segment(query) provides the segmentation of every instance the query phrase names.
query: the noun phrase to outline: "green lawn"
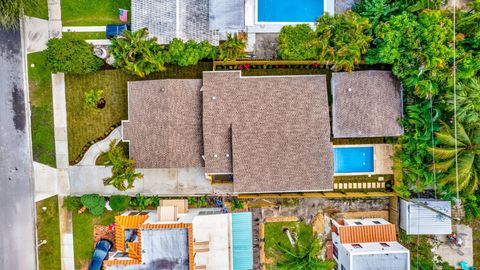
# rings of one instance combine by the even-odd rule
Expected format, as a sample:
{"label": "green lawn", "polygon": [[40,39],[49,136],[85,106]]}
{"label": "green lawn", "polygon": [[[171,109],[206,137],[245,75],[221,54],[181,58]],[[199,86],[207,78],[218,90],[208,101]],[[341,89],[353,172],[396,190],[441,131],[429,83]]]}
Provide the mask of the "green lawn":
{"label": "green lawn", "polygon": [[[61,269],[60,240],[59,215],[58,202],[58,196],[54,196],[36,203],[37,225],[37,233],[38,241],[45,240],[48,242],[38,248],[39,265],[39,269],[42,270]],[[46,207],[45,211],[41,208]]]}
{"label": "green lawn", "polygon": [[31,11],[26,13],[27,16],[35,17],[43,19],[48,20],[48,1],[46,0],[38,0],[38,6]]}
{"label": "green lawn", "polygon": [[[99,137],[111,126],[116,123],[127,119],[127,81],[141,80],[140,78],[126,73],[120,70],[106,70],[87,75],[65,75],[66,87],[67,111],[69,160],[74,161],[79,154],[86,143]],[[185,78],[202,78],[202,71],[208,70],[212,70],[212,63],[202,62],[197,65],[188,67],[168,66],[165,72],[153,74],[145,79]],[[101,110],[92,110],[85,107],[84,100],[84,92],[94,87],[104,90],[106,102],[106,107]]]}
{"label": "green lawn", "polygon": [[62,22],[63,26],[99,26],[116,23],[122,23],[119,19],[119,8],[125,9],[129,10],[128,14],[129,22],[131,15],[131,0],[104,0],[100,1],[94,0],[61,0],[61,8]]}
{"label": "green lawn", "polygon": [[94,240],[93,231],[94,225],[108,225],[114,223],[114,217],[120,213],[106,211],[100,216],[94,216],[87,211],[79,215],[77,212],[72,213],[73,229],[74,252],[75,264],[75,269],[81,269],[89,264],[94,248]]}
{"label": "green lawn", "polygon": [[295,235],[300,225],[308,228],[312,231],[312,227],[302,222],[266,222],[265,225],[265,236],[264,234],[265,240],[265,254],[267,258],[274,258],[274,246],[280,243],[286,245],[291,245],[287,236],[283,231],[283,229],[288,227],[293,237]]}
{"label": "green lawn", "polygon": [[[50,72],[46,67],[46,60],[44,52],[38,52],[36,53],[28,54],[28,67],[29,89],[31,112],[32,143],[33,153],[33,159],[39,162],[50,166],[55,167],[55,149],[54,138],[53,115],[53,109],[51,85],[51,76]],[[30,66],[34,63],[34,67]]]}
{"label": "green lawn", "polygon": [[62,35],[62,37],[67,38],[72,38],[85,40],[94,39],[106,39],[106,33],[104,32],[63,32]]}

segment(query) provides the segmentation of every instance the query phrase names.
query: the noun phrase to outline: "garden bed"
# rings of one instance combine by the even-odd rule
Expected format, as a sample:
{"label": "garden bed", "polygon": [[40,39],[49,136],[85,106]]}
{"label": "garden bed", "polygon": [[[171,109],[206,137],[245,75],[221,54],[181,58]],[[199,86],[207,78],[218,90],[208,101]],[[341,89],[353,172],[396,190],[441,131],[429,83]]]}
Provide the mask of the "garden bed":
{"label": "garden bed", "polygon": [[[44,52],[39,52],[28,54],[28,73],[29,93],[31,112],[31,126],[32,140],[33,160],[54,167],[56,166],[55,151],[54,126],[53,119],[53,105],[51,85],[51,73],[46,67],[46,56]],[[34,67],[31,66],[33,63]]]}
{"label": "garden bed", "polygon": [[[37,224],[37,238],[39,243],[46,239],[46,243],[38,247],[38,261],[40,270],[61,269],[60,236],[59,219],[58,196],[54,196],[47,199],[45,199],[36,203]],[[42,210],[45,206],[46,210]]]}

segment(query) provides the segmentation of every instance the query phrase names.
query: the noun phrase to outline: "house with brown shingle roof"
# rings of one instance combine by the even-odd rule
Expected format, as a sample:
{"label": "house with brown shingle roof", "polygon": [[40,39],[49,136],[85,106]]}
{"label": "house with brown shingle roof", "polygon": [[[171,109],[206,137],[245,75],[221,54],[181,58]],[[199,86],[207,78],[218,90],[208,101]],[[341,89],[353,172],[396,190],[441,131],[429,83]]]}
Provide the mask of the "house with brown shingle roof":
{"label": "house with brown shingle roof", "polygon": [[406,270],[410,269],[410,255],[409,250],[402,246],[397,240],[396,226],[381,218],[373,218],[371,219],[344,219],[336,221],[332,221],[332,231],[333,257],[337,264],[337,269],[354,270],[382,269],[389,270]]}
{"label": "house with brown shingle roof", "polygon": [[332,121],[333,137],[338,138],[382,137],[403,136],[403,129],[399,121],[403,114],[402,91],[401,84],[393,75],[390,71],[370,70],[366,71],[344,72],[333,73],[331,81],[331,90],[333,99],[332,110]]}
{"label": "house with brown shingle roof", "polygon": [[[129,120],[123,121],[123,140],[130,142],[130,154],[139,168],[178,168],[205,167],[205,176],[213,180],[232,181],[234,193],[317,192],[333,190],[334,163],[326,75],[266,76],[242,76],[240,71],[203,72],[203,80],[180,79],[128,82],[128,108]],[[360,71],[349,73],[333,73],[332,78],[333,108],[332,115],[334,137],[380,137],[401,135],[403,131],[398,123],[402,113],[401,87],[388,71]]]}

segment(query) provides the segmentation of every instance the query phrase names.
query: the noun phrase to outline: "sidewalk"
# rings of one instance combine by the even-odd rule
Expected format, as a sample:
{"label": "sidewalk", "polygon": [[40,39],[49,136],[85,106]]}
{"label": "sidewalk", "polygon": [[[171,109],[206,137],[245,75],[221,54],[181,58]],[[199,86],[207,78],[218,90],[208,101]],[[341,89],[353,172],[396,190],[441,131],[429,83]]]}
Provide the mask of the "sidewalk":
{"label": "sidewalk", "polygon": [[62,29],[63,32],[106,32],[106,26],[66,26],[62,27]]}

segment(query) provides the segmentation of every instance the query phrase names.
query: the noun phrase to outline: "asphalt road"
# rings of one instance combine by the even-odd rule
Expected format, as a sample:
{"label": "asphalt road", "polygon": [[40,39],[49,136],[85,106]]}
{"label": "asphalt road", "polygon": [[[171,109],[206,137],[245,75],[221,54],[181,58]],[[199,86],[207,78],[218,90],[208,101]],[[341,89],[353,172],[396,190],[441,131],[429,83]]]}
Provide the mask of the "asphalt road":
{"label": "asphalt road", "polygon": [[34,192],[29,124],[27,120],[24,78],[24,64],[22,57],[21,35],[19,31],[5,31],[0,27],[0,208],[0,270],[36,270],[36,250]]}

